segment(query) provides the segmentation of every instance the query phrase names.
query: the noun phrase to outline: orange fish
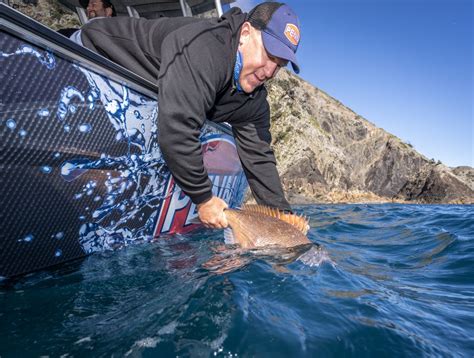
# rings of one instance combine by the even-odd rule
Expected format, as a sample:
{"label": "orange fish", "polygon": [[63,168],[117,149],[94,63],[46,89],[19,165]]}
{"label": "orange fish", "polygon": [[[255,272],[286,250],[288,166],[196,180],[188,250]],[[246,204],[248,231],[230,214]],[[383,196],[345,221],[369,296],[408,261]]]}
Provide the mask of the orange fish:
{"label": "orange fish", "polygon": [[227,229],[225,233],[227,242],[232,241],[242,247],[247,249],[274,245],[284,247],[292,247],[311,243],[306,236],[309,229],[308,221],[305,217],[284,213],[277,209],[258,205],[244,205],[240,210],[228,209],[224,211],[230,228],[231,228],[231,235]]}

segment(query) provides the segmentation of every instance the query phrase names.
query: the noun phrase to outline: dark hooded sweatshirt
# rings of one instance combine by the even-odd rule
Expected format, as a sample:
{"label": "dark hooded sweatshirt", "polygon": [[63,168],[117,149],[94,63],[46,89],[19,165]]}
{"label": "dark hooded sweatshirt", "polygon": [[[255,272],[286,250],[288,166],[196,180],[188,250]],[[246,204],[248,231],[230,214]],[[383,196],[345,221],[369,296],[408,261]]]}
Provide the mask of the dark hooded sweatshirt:
{"label": "dark hooded sweatshirt", "polygon": [[240,30],[247,16],[239,9],[233,8],[219,19],[175,18],[163,18],[151,20],[122,17],[99,19],[83,26],[81,40],[85,46],[145,78],[158,84],[159,118],[158,122],[159,142],[165,160],[176,182],[195,204],[200,204],[212,198],[212,184],[204,167],[199,135],[206,118],[214,122],[227,122],[231,125],[243,169],[257,203],[287,210],[291,209],[285,198],[277,170],[275,158],[270,145],[270,114],[265,86],[258,87],[251,95],[236,91],[233,75]]}

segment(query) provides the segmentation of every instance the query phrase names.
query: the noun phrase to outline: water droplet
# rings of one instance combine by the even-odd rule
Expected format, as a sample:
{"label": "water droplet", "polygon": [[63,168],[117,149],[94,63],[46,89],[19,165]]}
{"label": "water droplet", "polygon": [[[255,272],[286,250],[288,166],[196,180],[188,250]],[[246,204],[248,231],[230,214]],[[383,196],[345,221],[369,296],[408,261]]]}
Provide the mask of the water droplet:
{"label": "water droplet", "polygon": [[9,129],[13,130],[16,128],[16,124],[17,125],[15,120],[13,119],[8,119],[6,123],[6,124]]}
{"label": "water droplet", "polygon": [[55,238],[59,240],[64,238],[64,233],[62,232],[60,232],[56,234],[55,237]]}
{"label": "water droplet", "polygon": [[85,133],[90,132],[92,128],[93,127],[89,124],[81,124],[80,126],[79,124],[79,128],[78,126],[80,132]]}
{"label": "water droplet", "polygon": [[91,188],[95,188],[97,185],[98,184],[94,181],[90,181],[86,184],[86,188],[91,189]]}
{"label": "water droplet", "polygon": [[67,133],[69,133],[71,129],[69,125],[65,125],[64,127],[64,131]]}
{"label": "water droplet", "polygon": [[41,117],[48,117],[50,113],[48,109],[44,108],[42,109],[41,109],[36,113]]}
{"label": "water droplet", "polygon": [[62,250],[58,249],[57,249],[55,253],[55,257],[59,257],[62,256]]}
{"label": "water droplet", "polygon": [[26,236],[22,239],[18,240],[19,241],[28,242],[32,242],[34,240],[34,236],[31,234],[30,234]]}
{"label": "water droplet", "polygon": [[27,131],[23,129],[21,129],[19,133],[19,134],[21,137],[25,137],[27,135]]}
{"label": "water droplet", "polygon": [[131,171],[129,170],[125,170],[121,173],[121,177],[126,178],[130,176],[131,175]]}
{"label": "water droplet", "polygon": [[54,156],[54,158],[58,158],[62,155],[59,153],[55,153]]}
{"label": "water droplet", "polygon": [[134,114],[137,119],[143,120],[143,116],[141,114],[137,109],[136,111],[135,109]]}
{"label": "water droplet", "polygon": [[42,166],[41,169],[42,172],[46,174],[50,174],[52,171],[52,167],[46,166]]}

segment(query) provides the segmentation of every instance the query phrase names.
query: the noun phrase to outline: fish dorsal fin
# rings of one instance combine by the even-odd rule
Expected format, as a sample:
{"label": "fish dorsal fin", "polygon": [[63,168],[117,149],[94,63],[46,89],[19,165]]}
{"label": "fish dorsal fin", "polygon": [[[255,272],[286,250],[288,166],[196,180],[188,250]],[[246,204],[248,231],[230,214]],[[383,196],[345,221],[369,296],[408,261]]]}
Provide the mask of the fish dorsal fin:
{"label": "fish dorsal fin", "polygon": [[305,235],[306,235],[309,229],[309,222],[307,218],[293,214],[285,213],[281,211],[276,208],[272,208],[267,206],[251,204],[246,204],[241,207],[241,211],[249,211],[276,218],[286,222],[297,228],[299,230]]}

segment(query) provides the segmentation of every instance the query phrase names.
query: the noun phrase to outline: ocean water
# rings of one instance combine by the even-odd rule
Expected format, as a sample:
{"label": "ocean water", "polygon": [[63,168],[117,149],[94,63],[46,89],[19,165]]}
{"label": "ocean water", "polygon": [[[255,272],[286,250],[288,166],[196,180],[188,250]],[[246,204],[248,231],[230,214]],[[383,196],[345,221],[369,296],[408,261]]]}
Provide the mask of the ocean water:
{"label": "ocean water", "polygon": [[310,219],[309,239],[316,245],[299,250],[258,250],[254,252],[241,252],[234,246],[222,247],[224,237],[220,231],[201,230],[186,236],[171,236],[149,243],[132,246],[117,251],[91,255],[84,260],[52,271],[37,273],[13,282],[3,282],[0,291],[0,357],[44,356],[215,357],[251,357],[446,356],[473,357],[474,350],[474,206],[376,205],[309,205],[294,207]]}

